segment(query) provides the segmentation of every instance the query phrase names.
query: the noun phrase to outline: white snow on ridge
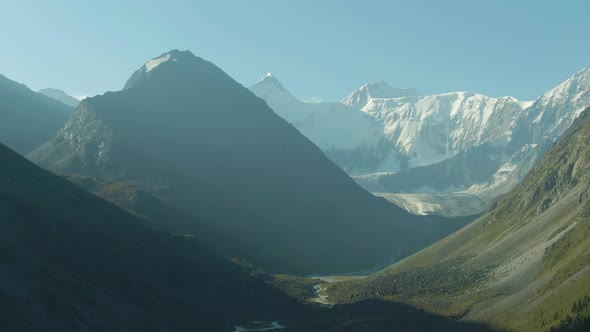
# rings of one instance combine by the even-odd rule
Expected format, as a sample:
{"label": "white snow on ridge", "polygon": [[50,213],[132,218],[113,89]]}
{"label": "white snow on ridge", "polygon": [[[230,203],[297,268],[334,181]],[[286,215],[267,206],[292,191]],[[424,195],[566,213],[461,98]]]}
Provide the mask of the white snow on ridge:
{"label": "white snow on ridge", "polygon": [[583,69],[555,88],[544,94],[527,109],[520,117],[519,121],[514,126],[518,126],[522,123],[534,123],[535,139],[554,137],[552,138],[557,138],[568,128],[584,109],[590,105],[590,69]]}
{"label": "white snow on ridge", "polygon": [[[397,172],[403,169],[434,164],[452,157],[469,148],[486,143],[496,147],[508,147],[508,142],[533,140],[528,144],[540,143],[544,138],[557,139],[590,102],[590,70],[586,69],[579,72],[535,101],[520,101],[512,97],[494,98],[471,92],[454,92],[425,96],[412,89],[395,89],[383,82],[365,84],[339,103],[312,103],[302,102],[289,93],[271,73],[249,89],[265,101],[275,112],[294,126],[328,155],[336,158],[338,164],[351,174],[362,175],[379,172]],[[505,175],[512,173],[507,167],[498,172],[503,180],[509,179]]]}
{"label": "white snow on ridge", "polygon": [[420,96],[419,92],[411,88],[399,89],[390,87],[384,80],[370,84],[366,84],[354,91],[347,97],[341,103],[347,106],[358,109],[363,108],[370,99],[383,98],[394,98],[412,96]]}
{"label": "white snow on ridge", "polygon": [[370,98],[365,106],[360,110],[384,123],[384,133],[386,138],[397,152],[407,156],[411,167],[421,166],[436,163],[453,156],[465,148],[496,139],[501,136],[505,135],[513,120],[518,113],[522,112],[526,104],[511,97],[493,98],[470,92],[453,92],[443,94],[417,97],[417,96],[394,98]]}
{"label": "white snow on ridge", "polygon": [[270,73],[249,89],[255,94],[266,101],[269,106],[280,116],[296,127],[299,131],[324,151],[339,150],[347,150],[351,151],[364,145],[375,146],[382,136],[383,128],[380,123],[363,113],[337,102],[327,102],[305,103],[295,97]]}
{"label": "white snow on ridge", "polygon": [[171,55],[170,54],[166,54],[166,55],[160,57],[149,61],[145,64],[145,71],[148,72],[152,70],[162,63],[163,63],[171,59]]}

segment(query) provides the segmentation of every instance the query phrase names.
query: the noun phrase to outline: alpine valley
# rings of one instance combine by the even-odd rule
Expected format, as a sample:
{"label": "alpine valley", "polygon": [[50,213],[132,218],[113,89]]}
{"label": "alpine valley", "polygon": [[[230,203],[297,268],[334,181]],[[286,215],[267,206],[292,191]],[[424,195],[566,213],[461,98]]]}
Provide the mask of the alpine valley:
{"label": "alpine valley", "polygon": [[0,75],[0,327],[8,331],[300,331],[305,332],[368,331],[588,331],[590,324],[590,70],[584,69],[533,102],[460,91],[427,96],[412,88],[393,88],[383,81],[364,85],[339,102],[304,102],[296,98],[271,72],[247,89],[214,64],[187,51],[171,50],[138,65],[120,90],[78,100],[57,89],[34,90]]}
{"label": "alpine valley", "polygon": [[[382,267],[415,252],[463,226],[470,218],[450,220],[444,218],[415,216],[365,191],[331,161],[311,142],[291,125],[277,115],[261,100],[214,65],[186,51],[173,50],[148,61],[131,76],[123,90],[85,99],[62,129],[49,141],[27,156],[37,164],[58,174],[96,178],[112,183],[129,182],[195,221],[176,229],[182,223],[171,220],[158,223],[168,231],[183,234],[208,234],[204,238],[214,250],[225,256],[239,256],[267,270],[306,274],[356,272]],[[120,192],[116,197],[132,197]],[[122,190],[127,186],[110,186]]]}

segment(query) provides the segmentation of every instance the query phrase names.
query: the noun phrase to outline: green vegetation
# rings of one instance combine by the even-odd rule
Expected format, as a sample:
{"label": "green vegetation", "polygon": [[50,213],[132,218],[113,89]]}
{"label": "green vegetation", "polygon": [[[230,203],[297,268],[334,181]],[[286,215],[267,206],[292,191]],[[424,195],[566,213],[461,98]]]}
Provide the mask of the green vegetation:
{"label": "green vegetation", "polygon": [[590,295],[590,171],[590,111],[585,111],[543,159],[514,190],[492,201],[491,211],[455,234],[406,259],[362,280],[332,284],[328,287],[329,299],[337,303],[353,303],[360,300],[377,299],[400,301],[429,311],[463,319],[483,321],[494,326],[516,331],[583,330],[588,322],[587,306],[583,297]]}
{"label": "green vegetation", "polygon": [[[573,303],[570,313],[565,316],[562,320],[560,320],[558,325],[553,327],[548,331],[552,332],[581,331],[586,331],[590,330],[590,296],[587,295],[580,299],[579,299]],[[560,317],[557,313],[553,317]]]}

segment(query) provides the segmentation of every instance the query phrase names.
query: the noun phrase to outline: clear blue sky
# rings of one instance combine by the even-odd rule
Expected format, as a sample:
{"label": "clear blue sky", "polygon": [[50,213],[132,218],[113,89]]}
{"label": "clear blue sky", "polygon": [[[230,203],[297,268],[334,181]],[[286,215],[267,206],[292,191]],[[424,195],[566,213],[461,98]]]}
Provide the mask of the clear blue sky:
{"label": "clear blue sky", "polygon": [[535,1],[473,0],[241,0],[199,0],[124,1],[0,0],[0,73],[34,88],[55,87],[74,95],[96,94],[109,90],[119,90],[132,72],[148,60],[170,49],[186,49],[215,63],[242,84],[250,86],[270,70],[297,96],[303,99],[316,96],[329,100],[339,100],[364,83],[383,80],[396,87],[413,87],[425,93],[469,90],[494,96],[511,95],[523,99],[533,99],[583,68],[590,67],[590,0]]}

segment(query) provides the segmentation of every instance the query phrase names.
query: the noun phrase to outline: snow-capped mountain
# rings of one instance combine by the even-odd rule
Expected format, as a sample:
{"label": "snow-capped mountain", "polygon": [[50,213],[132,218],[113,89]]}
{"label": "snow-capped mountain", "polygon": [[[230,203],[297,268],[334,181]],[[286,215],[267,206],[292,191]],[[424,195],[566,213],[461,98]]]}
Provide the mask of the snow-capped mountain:
{"label": "snow-capped mountain", "polygon": [[519,101],[511,97],[493,98],[469,92],[457,92],[423,97],[414,89],[394,89],[384,82],[366,84],[356,90],[340,103],[304,103],[295,98],[271,73],[249,89],[266,101],[275,112],[292,124],[317,145],[335,162],[350,174],[358,175],[376,172],[396,172],[410,168],[433,164],[453,156],[464,149],[503,137],[517,116],[531,103]]}
{"label": "snow-capped mountain", "polygon": [[[582,110],[590,104],[590,70],[584,69],[533,102],[518,100],[512,97],[494,98],[471,92],[455,92],[425,96],[412,89],[395,89],[383,82],[364,85],[352,93],[340,103],[307,104],[296,99],[272,75],[268,75],[250,89],[266,101],[273,110],[296,127],[368,190],[395,193],[453,193],[470,194],[488,200],[513,188],[540,159],[551,145],[572,123]],[[347,151],[346,158],[339,159],[334,150]],[[360,117],[359,113],[369,116],[373,121]]]}
{"label": "snow-capped mountain", "polygon": [[379,145],[383,131],[383,125],[368,115],[337,102],[306,103],[299,100],[286,89],[273,74],[269,73],[249,89],[255,94],[266,101],[269,106],[280,116],[292,124],[304,135],[324,151],[327,156],[348,172],[357,173],[359,169],[370,170],[376,166],[382,158],[379,149]]}
{"label": "snow-capped mountain", "polygon": [[368,103],[370,99],[383,98],[394,98],[412,96],[417,96],[422,95],[417,91],[410,88],[405,88],[403,89],[390,87],[387,83],[383,81],[373,83],[364,85],[352,93],[342,101],[343,104],[356,109],[359,109],[363,107]]}
{"label": "snow-capped mountain", "polygon": [[[524,107],[520,112],[515,106],[501,107],[495,110],[487,121],[488,125],[481,128],[477,135],[468,136],[456,142],[469,142],[470,138],[474,141],[471,147],[461,147],[456,155],[441,162],[396,173],[380,173],[369,176],[357,177],[357,181],[368,190],[401,193],[447,193],[451,192],[474,195],[487,200],[507,192],[520,182],[544,155],[545,153],[590,103],[590,70],[584,69],[553,89],[543,95],[533,103],[516,102]],[[392,120],[391,125],[395,128],[405,126]],[[416,140],[410,140],[410,144],[415,144]],[[494,115],[497,121],[490,121]],[[471,117],[462,117],[463,121]]]}
{"label": "snow-capped mountain", "polygon": [[399,169],[381,169],[388,171],[397,171],[406,167],[410,168],[433,164],[453,156],[464,149],[503,137],[512,124],[517,115],[523,111],[530,103],[520,101],[511,97],[493,98],[470,92],[455,92],[430,96],[391,98],[370,98],[361,111],[370,115],[384,124],[384,138],[390,145],[400,160],[406,160],[405,165],[400,165]]}
{"label": "snow-capped mountain", "polygon": [[513,138],[519,143],[524,139],[529,139],[533,143],[539,143],[546,139],[555,140],[568,128],[584,109],[590,105],[590,69],[583,69],[561,84],[543,95],[529,107],[526,111],[522,113],[512,126],[511,130]]}

